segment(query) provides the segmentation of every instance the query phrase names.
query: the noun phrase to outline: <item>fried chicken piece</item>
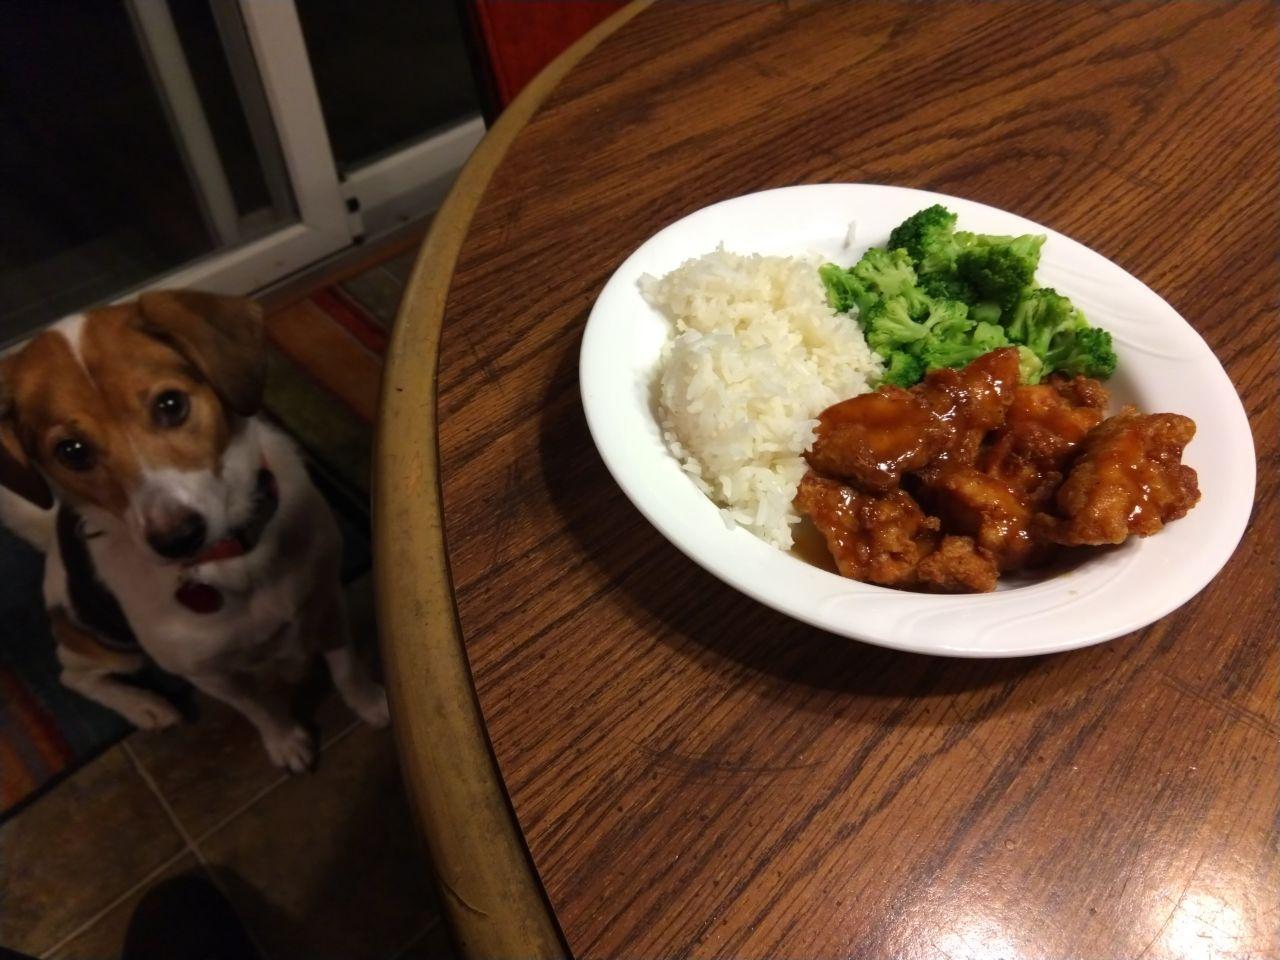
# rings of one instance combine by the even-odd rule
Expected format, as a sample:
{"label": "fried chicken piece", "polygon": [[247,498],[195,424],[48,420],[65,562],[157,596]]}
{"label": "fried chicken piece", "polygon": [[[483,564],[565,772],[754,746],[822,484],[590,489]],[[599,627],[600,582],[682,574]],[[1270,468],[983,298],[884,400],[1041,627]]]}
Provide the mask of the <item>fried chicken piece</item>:
{"label": "fried chicken piece", "polygon": [[1007,347],[984,354],[960,370],[946,368],[930,371],[916,388],[925,395],[937,415],[949,428],[943,444],[935,453],[934,464],[971,464],[975,462],[981,443],[988,432],[1003,425],[1016,392],[1019,379],[1019,355],[1016,348]]}
{"label": "fried chicken piece", "polygon": [[997,562],[967,537],[939,537],[939,519],[927,516],[906,492],[898,489],[884,494],[869,494],[809,471],[800,483],[795,501],[798,511],[808,516],[823,536],[842,576],[884,586],[927,589],[944,592],[987,591],[994,589],[998,575]]}
{"label": "fried chicken piece", "polygon": [[1006,483],[1038,507],[1049,501],[1061,482],[1063,470],[1088,432],[1102,422],[1108,400],[1107,392],[1098,381],[1079,376],[1070,379],[1056,375],[1043,384],[1017,387],[1003,425],[988,438],[977,459],[978,469]]}
{"label": "fried chicken piece", "polygon": [[1084,407],[1105,411],[1110,399],[1108,390],[1099,380],[1079,375],[1071,377],[1063,373],[1054,373],[1045,382],[1049,385],[1066,401],[1074,407]]}
{"label": "fried chicken piece", "polygon": [[862,489],[874,493],[886,492],[898,487],[902,473],[924,467],[945,439],[946,425],[937,418],[931,405],[916,391],[887,385],[874,392],[854,397],[831,406],[820,414],[816,440],[811,451],[806,456],[810,466],[822,473],[847,479]]}
{"label": "fried chicken piece", "polygon": [[926,481],[922,496],[942,522],[945,530],[970,537],[985,554],[991,557],[1002,572],[1047,560],[1052,547],[1033,529],[1033,512],[1027,501],[1006,482],[967,466],[948,465],[933,472]]}
{"label": "fried chicken piece", "polygon": [[1080,453],[1054,498],[1060,517],[1038,514],[1037,520],[1047,538],[1065,545],[1120,544],[1132,533],[1144,537],[1158,532],[1166,523],[1184,516],[1200,497],[1195,470],[1181,463],[1182,452],[1194,435],[1195,423],[1188,417],[1168,413],[1144,415],[1130,407],[1091,430],[1080,446]]}
{"label": "fried chicken piece", "polygon": [[979,548],[971,538],[963,536],[945,536],[935,551],[924,558],[917,566],[917,575],[922,586],[938,592],[988,592],[995,589],[998,578],[998,568],[994,558]]}
{"label": "fried chicken piece", "polygon": [[820,473],[845,479],[867,492],[882,493],[898,488],[903,474],[921,470],[937,460],[972,463],[985,432],[1001,425],[1018,380],[1018,355],[1015,348],[1003,348],[978,358],[961,370],[942,369],[929,372],[921,383],[907,391],[891,386],[837,403],[821,413],[814,447],[806,455],[809,465]]}
{"label": "fried chicken piece", "polygon": [[798,511],[808,516],[824,537],[841,575],[866,582],[890,586],[910,586],[916,582],[916,568],[920,560],[935,548],[939,523],[936,518],[927,517],[911,497],[903,491],[897,490],[879,495],[865,493],[845,484],[818,475],[811,470],[801,479],[795,500]]}

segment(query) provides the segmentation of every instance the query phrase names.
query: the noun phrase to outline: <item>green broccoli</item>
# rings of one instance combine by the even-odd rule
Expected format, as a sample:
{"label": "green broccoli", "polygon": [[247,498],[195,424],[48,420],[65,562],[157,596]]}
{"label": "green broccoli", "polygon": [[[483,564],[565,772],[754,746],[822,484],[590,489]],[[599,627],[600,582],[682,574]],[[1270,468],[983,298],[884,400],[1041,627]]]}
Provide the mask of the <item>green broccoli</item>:
{"label": "green broccoli", "polygon": [[895,351],[888,356],[881,382],[906,388],[915,385],[923,377],[925,370],[924,362],[920,358],[904,351]]}
{"label": "green broccoli", "polygon": [[964,337],[974,326],[974,320],[970,317],[968,306],[963,302],[951,300],[935,300],[931,305],[927,321],[930,336],[935,339],[956,339]]}
{"label": "green broccoli", "polygon": [[956,269],[959,276],[970,283],[979,298],[997,304],[1002,311],[1010,309],[1017,303],[1023,292],[1034,286],[1034,277],[1044,236],[1028,235],[1013,237],[969,235],[956,259]]}
{"label": "green broccoli", "polygon": [[1000,322],[1002,311],[998,305],[987,301],[974,302],[966,301],[970,306],[969,315],[977,322],[986,322],[995,323]]}
{"label": "green broccoli", "polygon": [[931,335],[923,342],[920,355],[928,369],[943,367],[962,367],[988,352],[1009,345],[1005,330],[997,324],[983,322],[975,325],[970,333],[960,338],[939,338]]}
{"label": "green broccoli", "polygon": [[918,319],[927,313],[930,299],[917,285],[917,278],[909,258],[904,251],[870,248],[859,261],[847,270],[831,263],[821,265],[819,272],[832,308],[841,312],[848,312],[855,306],[859,312],[865,312],[878,300],[893,297],[902,297],[911,317]]}
{"label": "green broccoli", "polygon": [[967,304],[976,304],[978,299],[972,285],[953,273],[919,274],[919,282],[922,290],[928,295],[936,299],[954,300],[963,302]]}
{"label": "green broccoli", "polygon": [[884,382],[910,387],[929,369],[962,366],[991,350],[1015,344],[1019,350],[1020,377],[1023,383],[1037,383],[1054,370],[1105,378],[1114,371],[1116,360],[1109,333],[1092,327],[1072,303],[1052,289],[1038,288],[1034,280],[1044,236],[994,236],[956,230],[957,216],[940,205],[932,205],[907,218],[890,233],[888,249],[872,248],[848,270],[828,263],[818,270],[832,308],[842,312],[855,311],[869,346],[885,360]]}
{"label": "green broccoli", "polygon": [[1109,332],[1100,328],[1086,326],[1058,336],[1052,344],[1045,359],[1046,367],[1072,375],[1081,375],[1102,379],[1109,377],[1115,370],[1117,359],[1112,347],[1112,338]]}
{"label": "green broccoli", "polygon": [[878,297],[868,289],[865,283],[849,271],[833,263],[825,263],[819,269],[819,275],[825,288],[830,306],[838,312],[846,313],[856,308],[860,312],[865,311]]}
{"label": "green broccoli", "polygon": [[1038,288],[1025,293],[1014,306],[1005,323],[1010,339],[1026,345],[1042,359],[1046,359],[1050,345],[1056,335],[1069,331],[1087,327],[1087,322],[1081,312],[1067,299],[1051,288]]}
{"label": "green broccoli", "polygon": [[957,216],[942,206],[936,204],[918,212],[899,225],[889,235],[888,249],[903,249],[912,260],[921,279],[928,275],[946,275],[954,272],[956,252],[955,228]]}
{"label": "green broccoli", "polygon": [[910,315],[906,300],[902,297],[891,297],[874,302],[866,311],[859,314],[859,322],[863,328],[868,345],[883,357],[888,358],[895,351],[903,349],[926,337],[929,332],[929,326],[913,319]]}
{"label": "green broccoli", "polygon": [[973,242],[974,234],[955,232],[956,215],[940,205],[935,205],[918,212],[890,231],[889,249],[904,249],[914,264],[921,289],[932,298],[952,300],[973,304],[979,300],[971,283],[957,273],[956,261],[963,249]]}
{"label": "green broccoli", "polygon": [[930,300],[918,287],[916,274],[907,252],[898,249],[890,250],[871,247],[849,271],[870,290],[882,298],[902,297],[912,318],[919,318],[927,312]]}
{"label": "green broccoli", "polygon": [[1044,373],[1060,370],[1071,375],[1081,374],[1105,379],[1114,372],[1116,361],[1109,332],[1090,327],[1083,313],[1067,299],[1050,288],[1040,288],[1027,292],[1014,308],[1007,327],[1010,339],[1025,345],[1042,360]]}

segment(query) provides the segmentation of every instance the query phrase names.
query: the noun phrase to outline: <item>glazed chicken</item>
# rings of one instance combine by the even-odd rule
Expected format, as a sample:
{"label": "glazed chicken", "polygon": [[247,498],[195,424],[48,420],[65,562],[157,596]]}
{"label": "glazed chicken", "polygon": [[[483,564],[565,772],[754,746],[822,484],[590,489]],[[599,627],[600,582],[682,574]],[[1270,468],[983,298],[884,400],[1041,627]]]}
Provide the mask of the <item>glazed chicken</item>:
{"label": "glazed chicken", "polygon": [[903,474],[921,470],[939,461],[973,463],[984,435],[1002,423],[1018,382],[1018,354],[1015,348],[1004,348],[980,357],[961,370],[941,369],[929,372],[921,383],[907,390],[891,386],[837,403],[820,414],[816,440],[806,459],[818,474],[844,479],[865,492],[882,493],[898,488]]}
{"label": "glazed chicken", "polygon": [[834,405],[820,414],[816,440],[807,458],[811,467],[823,474],[843,478],[870,493],[888,492],[898,487],[903,473],[919,469],[927,465],[944,445],[948,434],[947,425],[936,416],[932,407],[920,392],[887,386],[875,392],[861,395]]}
{"label": "glazed chicken", "polygon": [[1041,506],[1051,498],[1062,479],[1064,469],[1086,435],[1104,419],[1108,398],[1107,391],[1097,381],[1081,377],[1069,379],[1055,375],[1045,384],[1017,387],[1003,425],[990,435],[977,460],[978,469],[1005,482],[1014,490],[1026,496],[1031,505]]}
{"label": "glazed chicken", "polygon": [[1094,379],[1056,375],[1040,385],[1018,386],[1018,350],[1009,347],[986,354],[960,370],[936,369],[909,391],[892,386],[838,403],[820,414],[815,443],[806,457],[811,468],[799,485],[794,505],[821,533],[841,575],[882,586],[948,592],[993,590],[1001,573],[1044,564],[1066,547],[1121,543],[1130,535],[1148,536],[1184,514],[1199,500],[1196,471],[1180,462],[1183,450],[1194,434],[1194,422],[1176,414],[1141,415],[1131,408],[1105,420],[1108,392]]}
{"label": "glazed chicken", "polygon": [[870,494],[843,483],[816,475],[811,469],[800,482],[796,499],[797,508],[811,519],[824,538],[842,576],[886,586],[913,587],[943,591],[984,591],[994,589],[998,573],[992,558],[978,552],[971,538],[941,535],[939,519],[926,515],[908,493],[900,489],[881,494]]}
{"label": "glazed chicken", "polygon": [[919,386],[933,407],[937,417],[948,425],[948,436],[932,465],[973,464],[986,435],[1003,424],[1016,393],[1019,379],[1019,356],[1016,348],[1008,347],[982,355],[960,370],[945,368],[928,372]]}
{"label": "glazed chicken", "polygon": [[1183,517],[1200,498],[1196,471],[1181,463],[1182,452],[1194,435],[1195,423],[1185,416],[1165,413],[1145,416],[1128,407],[1122,413],[1103,422],[1086,437],[1074,465],[1056,493],[1055,504],[1060,517],[1042,514],[1040,522],[1047,538],[1064,545],[1120,544],[1131,534],[1147,537],[1159,531],[1168,522]]}
{"label": "glazed chicken", "polygon": [[902,586],[914,583],[916,567],[921,559],[933,549],[940,529],[939,521],[926,515],[909,495],[900,489],[883,494],[869,494],[835,480],[818,476],[811,470],[800,481],[795,502],[798,510],[809,517],[824,538],[842,576],[888,586]]}
{"label": "glazed chicken", "polygon": [[1027,499],[1004,481],[968,466],[948,465],[931,473],[925,480],[922,495],[948,531],[968,536],[1003,570],[1020,569],[1048,555],[1048,543],[1033,531],[1033,512]]}
{"label": "glazed chicken", "polygon": [[1062,472],[1086,435],[1106,417],[1107,392],[1098,381],[1077,376],[1073,381],[1056,375],[1045,383],[1016,389],[1003,426],[991,434],[978,457],[978,470],[1004,481],[1034,504],[1041,506],[1050,499],[1062,480]]}

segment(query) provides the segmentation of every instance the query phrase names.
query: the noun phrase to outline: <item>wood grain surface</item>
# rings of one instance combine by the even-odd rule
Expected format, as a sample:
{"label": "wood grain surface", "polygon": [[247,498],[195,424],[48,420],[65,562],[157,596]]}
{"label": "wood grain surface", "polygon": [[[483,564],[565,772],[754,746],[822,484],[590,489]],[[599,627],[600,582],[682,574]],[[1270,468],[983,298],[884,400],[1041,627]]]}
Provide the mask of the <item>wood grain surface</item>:
{"label": "wood grain surface", "polygon": [[[1277,389],[1277,21],[1272,3],[799,3],[661,3],[637,15],[576,64],[510,145],[468,227],[446,303],[438,373],[439,456],[447,547],[457,612],[484,721],[513,810],[567,945],[577,957],[1268,958],[1280,955],[1276,551]],[[1253,522],[1232,561],[1200,596],[1145,631],[1079,652],[1018,661],[952,661],[889,652],[820,633],[765,609],[703,574],[647,525],[612,482],[591,445],[579,401],[576,368],[581,329],[597,291],[628,253],[663,225],[716,200],[770,187],[831,180],[891,183],[955,193],[1020,213],[1073,236],[1145,280],[1197,328],[1222,360],[1247,405],[1260,460]],[[383,491],[384,497],[422,497],[421,488]]]}

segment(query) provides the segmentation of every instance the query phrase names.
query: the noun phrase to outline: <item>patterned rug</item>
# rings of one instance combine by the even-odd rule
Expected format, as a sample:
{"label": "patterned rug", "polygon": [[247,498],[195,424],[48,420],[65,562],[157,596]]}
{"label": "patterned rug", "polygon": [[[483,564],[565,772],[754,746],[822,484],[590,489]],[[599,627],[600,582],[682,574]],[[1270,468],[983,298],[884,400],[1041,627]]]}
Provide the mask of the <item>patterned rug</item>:
{"label": "patterned rug", "polygon": [[[304,450],[313,479],[334,509],[344,535],[344,580],[348,582],[366,572],[371,565],[368,500],[372,425],[388,323],[399,295],[387,268],[375,266],[378,296],[371,295],[368,277],[355,277],[343,286],[328,287],[267,316],[271,346],[266,413],[295,437]],[[37,798],[43,791],[121,739],[131,728],[119,716],[62,687],[41,596],[42,555],[0,528],[0,822]],[[187,691],[184,683],[151,667],[135,681],[160,690],[182,703]]]}

